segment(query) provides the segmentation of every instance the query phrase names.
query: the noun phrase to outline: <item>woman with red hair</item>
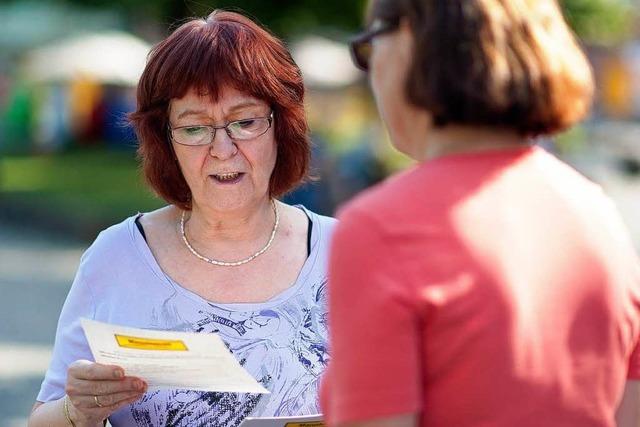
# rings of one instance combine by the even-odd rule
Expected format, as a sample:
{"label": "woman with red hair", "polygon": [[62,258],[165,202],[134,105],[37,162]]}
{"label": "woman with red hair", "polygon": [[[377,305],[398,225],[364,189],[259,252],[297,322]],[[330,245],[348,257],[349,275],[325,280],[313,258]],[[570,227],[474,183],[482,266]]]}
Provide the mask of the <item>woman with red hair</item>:
{"label": "woman with red hair", "polygon": [[[30,419],[30,426],[98,426],[108,419],[115,426],[234,426],[246,417],[318,414],[317,391],[319,377],[327,362],[325,296],[327,243],[335,221],[297,206],[289,206],[276,200],[307,177],[310,144],[303,103],[304,91],[301,73],[281,41],[247,18],[232,12],[215,11],[206,18],[188,21],[152,50],[138,87],[136,111],[129,116],[139,138],[143,172],[149,184],[169,204],[165,208],[132,217],[102,232],[84,256],[60,317],[52,360]],[[95,364],[79,323],[81,316],[115,324],[156,329],[217,333],[247,370],[271,393],[260,395],[173,390],[148,391],[142,378],[128,377],[120,367]]]}

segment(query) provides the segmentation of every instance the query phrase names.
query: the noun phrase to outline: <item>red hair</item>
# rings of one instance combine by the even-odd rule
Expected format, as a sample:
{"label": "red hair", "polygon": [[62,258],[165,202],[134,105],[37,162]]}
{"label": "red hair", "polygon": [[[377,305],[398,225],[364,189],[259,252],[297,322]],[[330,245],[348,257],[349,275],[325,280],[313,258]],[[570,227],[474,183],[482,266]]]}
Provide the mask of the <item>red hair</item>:
{"label": "red hair", "polygon": [[175,160],[168,134],[168,110],[171,99],[182,97],[192,88],[217,100],[221,87],[230,86],[271,104],[274,114],[274,128],[277,147],[277,161],[271,176],[269,190],[271,196],[277,197],[292,189],[307,177],[310,153],[310,142],[304,107],[304,86],[300,70],[281,41],[247,17],[234,12],[215,10],[205,19],[193,19],[182,25],[152,49],[137,88],[137,110],[128,116],[140,141],[138,150],[146,180],[159,196],[183,209],[191,209],[191,192]]}

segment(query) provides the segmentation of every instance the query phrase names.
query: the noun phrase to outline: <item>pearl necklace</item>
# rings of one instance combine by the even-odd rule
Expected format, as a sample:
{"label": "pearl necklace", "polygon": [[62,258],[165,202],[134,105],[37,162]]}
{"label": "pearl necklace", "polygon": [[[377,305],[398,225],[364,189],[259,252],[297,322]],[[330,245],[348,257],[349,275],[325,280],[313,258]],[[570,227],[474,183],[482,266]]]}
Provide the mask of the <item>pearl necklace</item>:
{"label": "pearl necklace", "polygon": [[185,232],[185,217],[186,211],[183,211],[181,217],[179,225],[182,239],[186,246],[192,254],[201,260],[214,265],[221,266],[239,266],[247,263],[251,261],[268,250],[273,241],[279,225],[279,213],[276,207],[276,202],[272,199],[271,201],[273,210],[275,215],[275,222],[269,239],[264,247],[252,255],[244,259],[238,261],[230,262],[217,260],[206,257],[197,252],[188,241]]}

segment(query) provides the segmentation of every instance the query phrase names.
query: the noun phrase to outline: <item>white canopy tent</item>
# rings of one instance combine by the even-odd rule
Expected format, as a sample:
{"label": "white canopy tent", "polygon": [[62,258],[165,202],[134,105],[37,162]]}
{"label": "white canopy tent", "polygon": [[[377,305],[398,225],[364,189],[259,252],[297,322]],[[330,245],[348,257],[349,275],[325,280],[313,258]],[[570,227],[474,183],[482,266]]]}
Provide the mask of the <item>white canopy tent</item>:
{"label": "white canopy tent", "polygon": [[81,78],[86,78],[99,83],[127,86],[135,86],[145,66],[146,58],[151,46],[144,41],[128,33],[115,31],[96,34],[82,35],[52,43],[29,52],[24,59],[23,68],[23,76],[32,82],[66,82]]}
{"label": "white canopy tent", "polygon": [[347,45],[326,38],[315,36],[309,36],[295,43],[292,48],[292,54],[295,60],[300,67],[307,85],[311,87],[324,88],[328,89],[345,87],[355,83],[362,78],[362,73],[353,65]]}
{"label": "white canopy tent", "polygon": [[[22,67],[24,77],[33,82],[66,82],[81,78],[86,78],[99,83],[135,86],[144,68],[147,55],[151,47],[148,43],[130,34],[119,31],[112,31],[101,33],[75,36],[33,50],[26,54]],[[295,60],[301,68],[307,85],[322,88],[337,88],[347,86],[358,81],[363,76],[353,65],[346,45],[322,37],[313,36],[302,39],[293,45],[292,52]]]}

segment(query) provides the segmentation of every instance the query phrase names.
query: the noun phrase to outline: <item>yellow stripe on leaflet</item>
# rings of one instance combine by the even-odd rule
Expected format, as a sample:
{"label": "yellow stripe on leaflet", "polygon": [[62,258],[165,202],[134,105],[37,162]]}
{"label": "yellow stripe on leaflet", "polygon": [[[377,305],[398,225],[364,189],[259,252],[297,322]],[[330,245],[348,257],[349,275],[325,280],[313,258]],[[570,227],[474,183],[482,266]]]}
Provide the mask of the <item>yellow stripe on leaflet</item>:
{"label": "yellow stripe on leaflet", "polygon": [[313,422],[293,423],[288,423],[284,426],[286,427],[323,427],[325,426],[324,422],[320,421],[313,421]]}
{"label": "yellow stripe on leaflet", "polygon": [[142,350],[178,351],[188,351],[188,348],[182,340],[171,340],[155,339],[138,337],[115,334],[115,337],[120,347]]}

